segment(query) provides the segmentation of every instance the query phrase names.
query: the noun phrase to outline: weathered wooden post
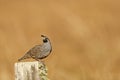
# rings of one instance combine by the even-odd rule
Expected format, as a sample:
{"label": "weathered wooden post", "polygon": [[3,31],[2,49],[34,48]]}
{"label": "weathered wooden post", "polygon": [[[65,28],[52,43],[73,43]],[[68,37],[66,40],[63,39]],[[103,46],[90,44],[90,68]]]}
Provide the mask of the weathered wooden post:
{"label": "weathered wooden post", "polygon": [[49,80],[47,77],[47,69],[44,63],[42,62],[35,61],[33,62],[21,62],[15,63],[15,80]]}

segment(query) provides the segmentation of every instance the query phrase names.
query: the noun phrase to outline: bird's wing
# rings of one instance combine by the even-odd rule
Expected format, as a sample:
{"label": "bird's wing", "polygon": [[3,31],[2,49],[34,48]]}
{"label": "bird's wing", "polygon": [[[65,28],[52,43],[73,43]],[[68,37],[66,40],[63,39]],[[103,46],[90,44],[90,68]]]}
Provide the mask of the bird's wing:
{"label": "bird's wing", "polygon": [[42,52],[42,45],[37,45],[35,46],[28,51],[27,54],[30,54],[31,57],[34,57]]}

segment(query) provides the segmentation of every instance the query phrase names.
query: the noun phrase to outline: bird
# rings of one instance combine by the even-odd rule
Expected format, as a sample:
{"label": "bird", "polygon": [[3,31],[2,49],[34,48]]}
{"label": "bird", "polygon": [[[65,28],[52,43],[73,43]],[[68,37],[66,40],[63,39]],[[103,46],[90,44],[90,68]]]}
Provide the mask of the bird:
{"label": "bird", "polygon": [[36,45],[32,48],[30,50],[29,49],[27,53],[25,53],[25,55],[19,59],[17,60],[19,61],[30,58],[32,58],[38,61],[40,61],[40,60],[45,58],[50,54],[52,50],[52,46],[50,40],[47,36],[41,35],[43,42],[42,44]]}

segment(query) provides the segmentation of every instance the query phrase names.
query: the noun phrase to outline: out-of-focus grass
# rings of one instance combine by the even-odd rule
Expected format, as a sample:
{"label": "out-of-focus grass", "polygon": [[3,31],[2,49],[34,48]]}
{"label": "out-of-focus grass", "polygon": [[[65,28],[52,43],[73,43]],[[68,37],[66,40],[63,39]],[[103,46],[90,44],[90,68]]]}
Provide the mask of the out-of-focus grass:
{"label": "out-of-focus grass", "polygon": [[50,0],[42,1],[44,0],[30,1],[25,0],[23,1],[18,1],[14,0],[10,1],[4,0],[0,0],[0,50],[1,54],[0,59],[0,80],[14,80],[14,64],[17,60],[19,58],[24,55],[26,51],[35,45],[42,43],[39,35],[44,34],[50,37],[53,47],[53,51],[51,55],[45,60],[46,64],[48,67],[48,75],[51,80],[120,80],[120,48],[120,15],[120,11],[119,7],[120,2],[116,0],[84,0],[58,1]]}

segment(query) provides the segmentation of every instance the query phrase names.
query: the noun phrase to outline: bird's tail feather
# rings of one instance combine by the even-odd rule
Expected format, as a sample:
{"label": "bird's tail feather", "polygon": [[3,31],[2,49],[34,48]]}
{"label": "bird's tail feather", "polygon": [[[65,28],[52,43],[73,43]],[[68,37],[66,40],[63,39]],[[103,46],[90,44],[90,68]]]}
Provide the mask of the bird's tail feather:
{"label": "bird's tail feather", "polygon": [[25,54],[24,56],[17,60],[20,61],[31,57],[29,54]]}

